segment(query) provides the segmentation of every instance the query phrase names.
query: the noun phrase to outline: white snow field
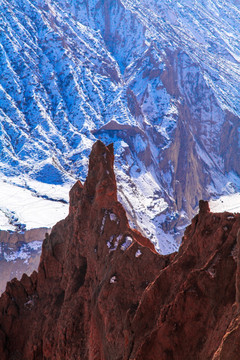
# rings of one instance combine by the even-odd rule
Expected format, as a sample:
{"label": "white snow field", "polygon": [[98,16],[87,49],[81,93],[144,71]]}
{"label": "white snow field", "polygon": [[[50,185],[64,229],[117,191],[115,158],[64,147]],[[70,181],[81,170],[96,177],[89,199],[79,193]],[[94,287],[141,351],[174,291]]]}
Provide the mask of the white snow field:
{"label": "white snow field", "polygon": [[239,213],[240,211],[240,193],[236,193],[238,194],[234,194],[222,196],[219,199],[215,200],[211,200],[210,203],[210,208],[212,212],[223,212],[225,211],[233,213]]}
{"label": "white snow field", "polygon": [[0,230],[21,231],[37,228],[44,227],[50,228],[58,222],[66,217],[68,213],[68,193],[71,187],[66,185],[64,186],[44,184],[36,181],[29,181],[26,189],[26,182],[22,182],[17,178],[0,178]]}

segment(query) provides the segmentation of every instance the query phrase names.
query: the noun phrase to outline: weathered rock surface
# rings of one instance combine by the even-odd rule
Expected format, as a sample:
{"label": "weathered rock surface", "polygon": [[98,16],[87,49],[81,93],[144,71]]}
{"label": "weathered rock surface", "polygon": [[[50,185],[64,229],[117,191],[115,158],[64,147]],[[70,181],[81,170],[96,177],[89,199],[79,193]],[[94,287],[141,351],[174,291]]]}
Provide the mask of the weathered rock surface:
{"label": "weathered rock surface", "polygon": [[137,360],[177,360],[238,359],[240,339],[239,298],[235,291],[239,281],[239,252],[237,242],[237,233],[240,226],[240,216],[228,213],[214,214],[210,212],[207,202],[201,201],[199,213],[186,230],[179,253],[163,256],[156,253],[152,244],[138,232],[130,228],[123,207],[117,200],[116,184],[113,169],[113,149],[111,145],[106,148],[99,140],[93,147],[90,159],[88,176],[84,186],[78,181],[70,192],[70,209],[68,217],[55,225],[50,235],[44,240],[38,273],[34,272],[30,277],[23,275],[21,281],[13,280],[7,285],[7,289],[0,299],[0,352],[2,360],[11,359],[38,360],[42,359]]}

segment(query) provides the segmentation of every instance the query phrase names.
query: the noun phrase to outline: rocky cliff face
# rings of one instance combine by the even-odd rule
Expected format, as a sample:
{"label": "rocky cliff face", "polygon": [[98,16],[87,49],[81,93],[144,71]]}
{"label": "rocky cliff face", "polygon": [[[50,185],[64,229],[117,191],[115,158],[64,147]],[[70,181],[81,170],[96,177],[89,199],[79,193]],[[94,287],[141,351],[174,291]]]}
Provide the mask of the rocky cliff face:
{"label": "rocky cliff face", "polygon": [[240,225],[240,216],[228,213],[214,214],[209,211],[208,203],[201,200],[199,213],[186,230],[179,252],[164,256],[157,254],[151,242],[137,231],[130,228],[123,208],[117,199],[116,184],[113,169],[113,145],[106,147],[99,140],[93,147],[90,158],[88,175],[84,187],[79,180],[70,191],[70,206],[68,218],[56,224],[51,233],[44,239],[39,269],[30,276],[23,275],[21,281],[13,280],[7,284],[6,290],[0,299],[0,349],[1,359],[22,359],[27,360],[54,359],[115,360],[130,359],[147,360],[212,359],[231,360],[238,359],[238,349],[240,329],[239,310],[239,242],[237,235]]}

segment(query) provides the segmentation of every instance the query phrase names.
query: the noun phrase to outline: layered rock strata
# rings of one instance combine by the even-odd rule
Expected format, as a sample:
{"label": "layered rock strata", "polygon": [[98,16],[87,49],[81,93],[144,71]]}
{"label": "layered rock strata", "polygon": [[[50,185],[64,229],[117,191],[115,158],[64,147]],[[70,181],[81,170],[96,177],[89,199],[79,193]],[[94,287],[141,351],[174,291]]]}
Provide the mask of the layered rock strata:
{"label": "layered rock strata", "polygon": [[215,214],[210,212],[207,202],[201,201],[199,213],[186,230],[179,252],[164,256],[158,254],[149,240],[130,228],[123,207],[117,200],[116,184],[113,169],[113,145],[106,147],[99,140],[93,147],[90,158],[88,175],[84,186],[78,181],[70,191],[70,209],[68,217],[56,224],[51,233],[44,239],[39,269],[30,276],[23,275],[21,281],[13,280],[7,284],[6,290],[0,299],[0,352],[2,360],[11,359],[38,360],[43,359],[58,360],[62,359],[101,360],[177,360],[238,359],[240,338],[239,315],[238,306],[239,298],[237,290],[239,279],[239,255],[237,233],[240,226],[240,215],[227,213]]}

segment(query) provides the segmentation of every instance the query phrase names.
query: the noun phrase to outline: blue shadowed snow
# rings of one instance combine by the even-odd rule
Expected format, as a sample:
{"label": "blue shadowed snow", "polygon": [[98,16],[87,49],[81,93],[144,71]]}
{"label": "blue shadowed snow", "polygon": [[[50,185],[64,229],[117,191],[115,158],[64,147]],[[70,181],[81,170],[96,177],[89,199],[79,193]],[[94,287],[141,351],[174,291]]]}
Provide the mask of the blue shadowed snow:
{"label": "blue shadowed snow", "polygon": [[51,184],[60,185],[64,183],[64,178],[63,173],[51,164],[47,164],[43,166],[43,167],[37,174],[36,172],[35,178],[36,180],[44,183]]}

